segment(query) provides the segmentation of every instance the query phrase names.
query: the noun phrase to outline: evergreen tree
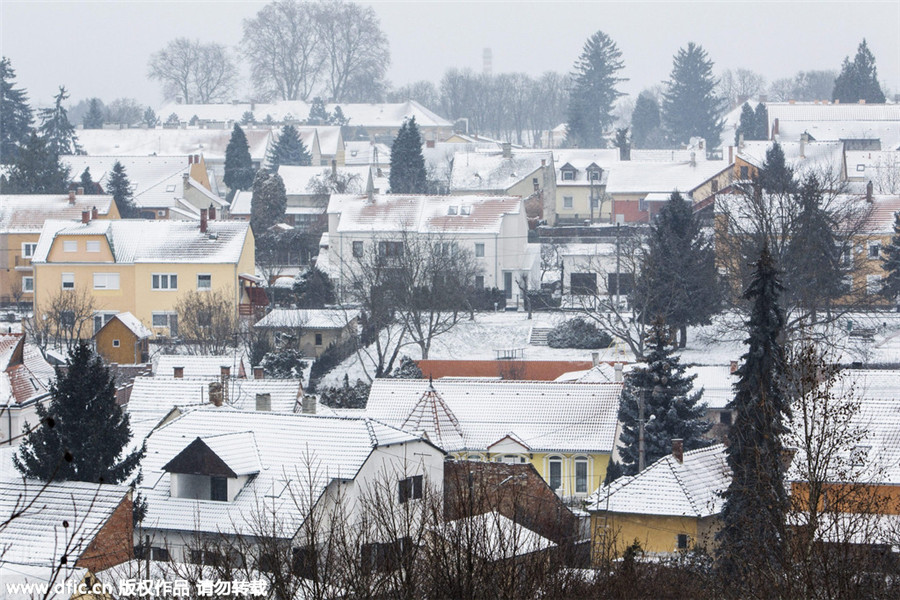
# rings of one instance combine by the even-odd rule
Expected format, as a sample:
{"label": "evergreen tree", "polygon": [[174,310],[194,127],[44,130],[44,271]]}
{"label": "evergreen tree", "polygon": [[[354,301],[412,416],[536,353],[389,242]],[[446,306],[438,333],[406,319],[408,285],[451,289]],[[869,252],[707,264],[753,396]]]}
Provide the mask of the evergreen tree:
{"label": "evergreen tree", "polygon": [[632,144],[634,148],[648,148],[653,147],[647,143],[651,140],[654,133],[659,131],[660,127],[660,108],[655,96],[651,93],[647,91],[643,91],[638,96],[632,116],[631,124]]}
{"label": "evergreen tree", "polygon": [[624,66],[621,53],[614,41],[602,31],[597,31],[586,42],[581,55],[574,65],[573,80],[567,113],[567,144],[574,147],[591,148],[602,148],[606,146],[603,134],[614,122],[612,111],[616,99],[624,94],[616,88],[617,84],[628,80],[615,76]]}
{"label": "evergreen tree", "polygon": [[757,129],[756,124],[756,117],[754,111],[746,101],[742,106],[740,117],[739,124],[735,132],[735,146],[740,145],[741,139],[746,140],[756,140],[755,134]]}
{"label": "evergreen tree", "polygon": [[272,171],[276,171],[280,165],[304,166],[311,166],[311,155],[302,141],[296,128],[292,125],[285,125],[282,129],[277,141],[273,147],[268,158],[268,162]]}
{"label": "evergreen tree", "polygon": [[638,472],[639,461],[640,401],[644,406],[644,432],[645,466],[671,453],[671,439],[683,439],[684,450],[692,450],[706,447],[712,443],[702,437],[711,427],[711,423],[704,419],[706,405],[700,402],[703,390],[691,393],[695,376],[686,376],[684,367],[668,345],[669,331],[661,319],[654,322],[646,340],[651,350],[644,360],[644,365],[636,367],[626,375],[618,419],[623,423],[619,449],[625,475],[633,475]]}
{"label": "evergreen tree", "polygon": [[900,211],[894,214],[893,236],[890,243],[883,249],[882,264],[882,268],[886,274],[883,280],[880,294],[895,303],[900,295]]}
{"label": "evergreen tree", "polygon": [[756,131],[754,139],[757,140],[768,140],[768,111],[765,103],[759,102],[754,112]]}
{"label": "evergreen tree", "polygon": [[759,171],[759,185],[764,191],[774,194],[788,194],[796,191],[796,186],[793,169],[787,164],[783,150],[777,140],[767,149],[764,162]]}
{"label": "evergreen tree", "polygon": [[83,118],[83,125],[84,129],[102,129],[104,122],[104,108],[102,103],[99,98],[91,98],[88,111]]}
{"label": "evergreen tree", "polygon": [[307,124],[317,126],[325,125],[329,123],[331,115],[329,114],[321,97],[315,97],[312,102],[307,120]]}
{"label": "evergreen tree", "polygon": [[109,176],[106,189],[107,194],[112,195],[115,202],[121,218],[138,218],[140,215],[140,210],[134,205],[131,185],[123,165],[117,160]]}
{"label": "evergreen tree", "polygon": [[164,126],[172,128],[177,128],[180,124],[180,119],[178,115],[174,112],[170,114],[165,123]]}
{"label": "evergreen tree", "polygon": [[265,170],[260,170],[255,177],[251,202],[251,225],[254,235],[258,238],[266,233],[269,228],[279,223],[283,222],[286,209],[286,191],[282,178],[276,173],[270,173]]}
{"label": "evergreen tree", "polygon": [[619,156],[620,160],[626,161],[630,160],[631,154],[631,142],[628,137],[628,128],[617,128],[614,143],[615,147],[619,149]]}
{"label": "evergreen tree", "polygon": [[849,62],[849,57],[845,57],[840,73],[835,80],[832,99],[844,103],[856,103],[860,100],[864,100],[868,103],[885,103],[885,97],[878,80],[874,56],[868,48],[865,38],[859,46],[853,62]]}
{"label": "evergreen tree", "polygon": [[230,190],[248,190],[253,185],[254,173],[246,135],[241,127],[235,122],[231,137],[225,152],[224,181]]}
{"label": "evergreen tree", "polygon": [[331,114],[329,118],[329,125],[342,126],[340,127],[346,126],[349,121],[345,116],[340,106],[335,106],[334,110]]}
{"label": "evergreen tree", "polygon": [[95,188],[96,184],[93,182],[89,167],[86,167],[82,173],[80,177],[80,187],[82,187],[86,195],[91,195],[95,193]]}
{"label": "evergreen tree", "polygon": [[245,111],[241,118],[240,124],[244,126],[256,124],[256,120],[253,112],[249,111]]}
{"label": "evergreen tree", "polygon": [[422,139],[414,117],[404,122],[392,144],[390,162],[390,173],[389,178],[390,192],[394,194],[422,194],[427,193],[426,171],[422,147]]}
{"label": "evergreen tree", "polygon": [[60,163],[59,156],[50,150],[42,137],[38,136],[36,132],[32,131],[27,143],[19,149],[17,158],[14,164],[10,167],[8,181],[1,193],[30,194],[64,194],[68,190],[70,178],[70,169]]}
{"label": "evergreen tree", "polygon": [[61,103],[69,97],[64,86],[60,86],[59,92],[55,97],[55,102],[52,108],[41,109],[39,116],[41,120],[40,133],[45,139],[48,149],[56,155],[81,154],[83,152],[77,141],[77,137],[75,133],[75,127],[69,122],[67,111]]}
{"label": "evergreen tree", "polygon": [[702,47],[691,42],[686,49],[680,49],[674,58],[673,68],[663,96],[662,113],[664,126],[674,142],[683,144],[688,142],[691,137],[698,136],[706,140],[708,149],[719,146],[723,122],[720,117],[724,102],[715,95],[716,81],[712,73],[713,64]]}
{"label": "evergreen tree", "polygon": [[38,402],[36,408],[40,423],[27,435],[14,459],[15,466],[24,476],[45,481],[79,481],[114,484],[121,483],[134,471],[144,454],[144,448],[127,452],[127,447],[132,435],[128,416],[117,403],[114,379],[98,355],[94,354],[86,342],[80,342],[68,355],[65,372],[58,370],[56,382],[51,386],[49,407]]}
{"label": "evergreen tree", "polygon": [[298,277],[293,288],[299,308],[322,308],[326,305],[336,303],[333,283],[327,275],[315,266],[312,266]]}
{"label": "evergreen tree", "polygon": [[707,324],[718,309],[721,298],[711,240],[702,232],[699,219],[694,213],[691,204],[676,191],[662,208],[651,228],[647,251],[642,260],[640,275],[636,283],[635,304],[645,311],[644,318],[651,319],[662,317],[669,325],[678,329],[680,334],[679,347],[686,346],[686,329],[688,325]]}
{"label": "evergreen tree", "polygon": [[160,120],[152,108],[148,106],[144,112],[143,117],[143,123],[149,128],[155,128]]}
{"label": "evergreen tree", "polygon": [[784,317],[778,300],[782,290],[774,260],[764,245],[749,285],[743,296],[751,305],[747,339],[748,349],[737,372],[736,396],[728,405],[735,415],[726,449],[727,462],[732,472],[732,480],[724,493],[723,526],[717,537],[719,543],[717,564],[725,581],[739,592],[739,586],[752,587],[755,597],[774,597],[778,595],[764,577],[781,571],[786,554],[786,537],[785,514],[789,504],[783,478],[783,452],[782,437],[786,432],[785,422],[790,416],[789,400],[780,386],[784,372],[784,351],[782,345]]}
{"label": "evergreen tree", "polygon": [[4,57],[0,61],[0,164],[11,164],[15,162],[19,153],[19,149],[28,142],[33,119],[32,111],[27,102],[27,96],[25,90],[14,88],[15,72],[8,58]]}

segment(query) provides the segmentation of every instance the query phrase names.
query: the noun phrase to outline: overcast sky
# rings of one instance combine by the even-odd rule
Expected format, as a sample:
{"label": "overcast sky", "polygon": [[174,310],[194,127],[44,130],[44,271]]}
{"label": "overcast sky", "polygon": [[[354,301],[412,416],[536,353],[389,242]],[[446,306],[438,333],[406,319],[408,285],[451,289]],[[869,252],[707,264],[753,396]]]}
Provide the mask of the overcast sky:
{"label": "overcast sky", "polygon": [[[612,37],[623,52],[627,82],[621,89],[633,95],[668,78],[674,53],[689,41],[700,42],[716,65],[716,71],[744,67],[764,74],[768,81],[812,69],[838,69],[844,56],[852,56],[864,36],[876,58],[880,82],[893,93],[900,93],[900,1],[877,2],[495,2],[372,2],[390,43],[392,62],[387,76],[397,86],[422,78],[438,82],[447,67],[468,67],[481,71],[483,48],[492,48],[494,73],[520,71],[536,75],[548,70],[569,71],[587,38],[599,28]],[[146,79],[148,56],[179,35],[238,47],[244,19],[253,16],[265,2],[193,1],[167,1],[0,0],[0,52],[11,59],[20,86],[26,89],[33,104],[48,104],[60,84],[67,85],[73,101],[96,96],[108,101],[118,97],[132,97],[157,107],[164,101],[158,83]]]}

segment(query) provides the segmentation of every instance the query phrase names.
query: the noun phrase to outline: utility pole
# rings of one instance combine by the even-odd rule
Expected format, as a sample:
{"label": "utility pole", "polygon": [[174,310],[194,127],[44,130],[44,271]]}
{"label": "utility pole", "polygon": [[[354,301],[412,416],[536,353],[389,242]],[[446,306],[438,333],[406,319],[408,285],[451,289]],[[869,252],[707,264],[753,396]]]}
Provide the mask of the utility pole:
{"label": "utility pole", "polygon": [[645,434],[644,405],[644,389],[641,389],[638,403],[639,415],[639,425],[638,466],[639,472],[643,471],[645,467],[645,442],[644,438]]}
{"label": "utility pole", "polygon": [[618,309],[620,301],[620,226],[618,222],[616,224],[616,272],[616,308]]}

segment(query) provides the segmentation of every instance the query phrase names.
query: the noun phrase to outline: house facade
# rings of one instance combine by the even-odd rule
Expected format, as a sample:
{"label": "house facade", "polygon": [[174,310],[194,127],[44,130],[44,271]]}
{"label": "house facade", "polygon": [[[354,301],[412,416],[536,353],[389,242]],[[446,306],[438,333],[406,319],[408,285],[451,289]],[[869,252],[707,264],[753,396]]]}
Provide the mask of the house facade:
{"label": "house facade", "polygon": [[[115,314],[101,326],[94,335],[95,350],[109,363],[126,364],[143,364],[149,362],[149,341],[153,334],[151,330],[142,324],[134,315],[127,311]],[[101,314],[94,317],[101,322],[105,319]]]}
{"label": "house facade", "polygon": [[318,357],[331,345],[349,338],[355,334],[359,324],[360,311],[351,309],[273,309],[253,326],[255,330],[264,333],[272,346],[279,349],[290,348],[298,350],[306,357]]}

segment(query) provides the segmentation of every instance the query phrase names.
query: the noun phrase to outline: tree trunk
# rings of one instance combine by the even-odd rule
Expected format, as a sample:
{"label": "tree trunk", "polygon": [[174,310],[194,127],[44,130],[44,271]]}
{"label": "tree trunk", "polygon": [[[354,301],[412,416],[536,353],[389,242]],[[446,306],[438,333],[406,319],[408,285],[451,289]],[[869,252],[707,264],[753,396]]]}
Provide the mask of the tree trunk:
{"label": "tree trunk", "polygon": [[679,328],[679,333],[678,348],[685,348],[687,339],[687,329],[686,325],[681,325]]}

